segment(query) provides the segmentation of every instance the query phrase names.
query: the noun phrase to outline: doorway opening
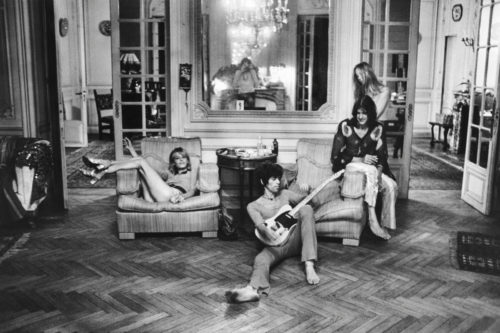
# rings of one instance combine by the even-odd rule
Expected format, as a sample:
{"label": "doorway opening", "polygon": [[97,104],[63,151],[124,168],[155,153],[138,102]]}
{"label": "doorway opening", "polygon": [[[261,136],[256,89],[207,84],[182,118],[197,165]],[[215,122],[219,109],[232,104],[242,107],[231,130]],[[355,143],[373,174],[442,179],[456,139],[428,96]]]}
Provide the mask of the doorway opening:
{"label": "doorway opening", "polygon": [[431,133],[424,137],[414,137],[412,143],[412,158],[410,174],[410,189],[461,190],[463,172],[468,113],[469,97],[468,85],[456,70],[459,60],[456,56],[462,46],[457,36],[445,36],[445,46],[440,109],[429,122],[441,124],[433,126],[434,140]]}

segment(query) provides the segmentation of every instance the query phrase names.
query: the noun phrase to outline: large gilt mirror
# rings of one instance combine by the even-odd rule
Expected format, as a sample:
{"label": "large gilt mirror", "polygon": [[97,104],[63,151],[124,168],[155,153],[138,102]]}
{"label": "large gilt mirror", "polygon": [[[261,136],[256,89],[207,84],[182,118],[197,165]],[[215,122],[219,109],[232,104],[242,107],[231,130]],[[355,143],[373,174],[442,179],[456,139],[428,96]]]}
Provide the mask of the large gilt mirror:
{"label": "large gilt mirror", "polygon": [[201,74],[203,81],[200,99],[210,114],[220,113],[232,115],[265,114],[275,115],[283,113],[306,114],[313,116],[323,112],[328,101],[329,49],[329,35],[330,13],[328,0],[200,0],[198,9],[199,21]]}

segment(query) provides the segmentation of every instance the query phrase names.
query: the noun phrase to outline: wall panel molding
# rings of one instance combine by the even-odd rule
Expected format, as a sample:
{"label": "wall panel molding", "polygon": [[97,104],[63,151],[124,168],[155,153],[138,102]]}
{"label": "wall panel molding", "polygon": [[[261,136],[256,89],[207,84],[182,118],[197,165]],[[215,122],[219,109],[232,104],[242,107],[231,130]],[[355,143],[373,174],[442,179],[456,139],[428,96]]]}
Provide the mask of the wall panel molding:
{"label": "wall panel molding", "polygon": [[111,87],[112,83],[111,36],[105,36],[99,32],[99,23],[104,20],[110,20],[110,9],[109,0],[87,0],[83,2],[84,9],[85,45],[85,49],[87,86],[106,86]]}

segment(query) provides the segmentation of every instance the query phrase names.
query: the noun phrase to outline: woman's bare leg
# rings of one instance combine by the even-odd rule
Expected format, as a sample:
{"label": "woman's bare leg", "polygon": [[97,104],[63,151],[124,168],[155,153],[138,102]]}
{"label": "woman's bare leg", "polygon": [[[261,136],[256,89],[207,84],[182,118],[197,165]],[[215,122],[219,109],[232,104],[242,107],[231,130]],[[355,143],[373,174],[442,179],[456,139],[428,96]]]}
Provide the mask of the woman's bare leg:
{"label": "woman's bare leg", "polygon": [[155,202],[154,198],[153,197],[145,180],[140,172],[140,179],[142,191],[143,199],[149,202]]}
{"label": "woman's bare leg", "polygon": [[131,159],[120,161],[113,161],[109,167],[101,172],[104,173],[114,173],[120,170],[138,169],[144,182],[143,185],[147,186],[148,195],[156,202],[164,202],[169,200],[173,196],[177,194],[177,190],[167,185],[158,173],[141,157],[136,157]]}

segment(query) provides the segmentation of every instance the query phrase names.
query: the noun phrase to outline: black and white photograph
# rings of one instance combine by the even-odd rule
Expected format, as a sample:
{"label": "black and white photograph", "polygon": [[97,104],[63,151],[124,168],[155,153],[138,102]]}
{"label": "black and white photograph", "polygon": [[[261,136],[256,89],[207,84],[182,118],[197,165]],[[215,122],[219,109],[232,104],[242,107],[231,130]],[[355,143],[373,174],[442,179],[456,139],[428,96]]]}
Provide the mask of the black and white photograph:
{"label": "black and white photograph", "polygon": [[500,332],[500,0],[0,0],[0,332],[84,333],[89,332],[297,333],[312,332]]}

